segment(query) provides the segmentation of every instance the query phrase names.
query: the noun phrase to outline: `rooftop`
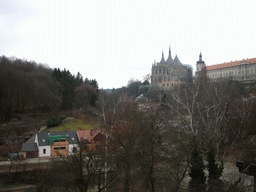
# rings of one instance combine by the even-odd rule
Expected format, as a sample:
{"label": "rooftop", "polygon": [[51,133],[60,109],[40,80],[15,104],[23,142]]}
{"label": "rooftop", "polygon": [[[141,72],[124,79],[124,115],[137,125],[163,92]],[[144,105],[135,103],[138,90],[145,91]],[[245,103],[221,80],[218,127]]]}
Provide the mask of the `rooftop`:
{"label": "rooftop", "polygon": [[253,58],[249,59],[245,59],[237,61],[233,61],[231,62],[225,63],[214,65],[206,66],[206,70],[212,70],[226,68],[237,66],[241,64],[241,65],[243,64],[247,64],[256,63],[256,58]]}
{"label": "rooftop", "polygon": [[78,142],[77,132],[75,131],[59,131],[55,132],[38,132],[37,134],[38,138],[38,142],[39,146],[45,146],[50,145],[50,137],[55,136],[55,137],[58,136],[58,137],[62,136],[66,138],[70,144],[77,144]]}
{"label": "rooftop", "polygon": [[91,130],[77,131],[79,139],[79,140],[86,139],[90,142],[99,134],[105,135],[104,134],[104,130],[99,130],[89,129]]}
{"label": "rooftop", "polygon": [[38,150],[37,145],[36,143],[23,143],[21,151],[23,152],[28,151],[37,151]]}

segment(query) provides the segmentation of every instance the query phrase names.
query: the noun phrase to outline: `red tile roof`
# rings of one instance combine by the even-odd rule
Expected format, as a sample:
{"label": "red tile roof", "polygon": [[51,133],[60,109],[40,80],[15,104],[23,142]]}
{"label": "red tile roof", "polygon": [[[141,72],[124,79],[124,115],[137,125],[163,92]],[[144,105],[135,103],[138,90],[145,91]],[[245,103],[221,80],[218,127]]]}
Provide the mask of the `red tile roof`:
{"label": "red tile roof", "polygon": [[102,130],[95,130],[91,129],[89,130],[81,131],[77,131],[79,140],[81,140],[85,138],[90,142],[100,133],[103,135],[104,135],[104,131]]}
{"label": "red tile roof", "polygon": [[225,68],[233,67],[239,65],[239,64],[244,62],[249,63],[256,63],[256,58],[251,58],[253,59],[245,59],[243,60],[230,62],[221,64],[214,65],[208,66],[206,66],[206,70],[211,70]]}

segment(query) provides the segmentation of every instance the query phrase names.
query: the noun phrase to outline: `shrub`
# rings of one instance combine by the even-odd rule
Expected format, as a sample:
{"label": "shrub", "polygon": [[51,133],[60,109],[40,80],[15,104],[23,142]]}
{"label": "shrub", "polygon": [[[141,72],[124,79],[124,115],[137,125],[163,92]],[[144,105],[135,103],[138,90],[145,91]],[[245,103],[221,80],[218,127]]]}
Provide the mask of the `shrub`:
{"label": "shrub", "polygon": [[64,118],[60,116],[58,116],[47,120],[47,128],[54,127],[59,125],[63,122],[62,121]]}

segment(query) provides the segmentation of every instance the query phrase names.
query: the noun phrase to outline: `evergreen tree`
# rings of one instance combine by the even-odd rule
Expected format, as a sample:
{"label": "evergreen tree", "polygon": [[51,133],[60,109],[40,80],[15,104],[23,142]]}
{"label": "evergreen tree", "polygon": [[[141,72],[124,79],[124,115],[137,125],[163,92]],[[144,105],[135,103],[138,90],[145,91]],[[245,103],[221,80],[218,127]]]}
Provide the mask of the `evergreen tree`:
{"label": "evergreen tree", "polygon": [[191,179],[189,183],[189,191],[192,192],[202,192],[206,191],[205,183],[206,181],[206,177],[204,171],[205,166],[203,162],[202,158],[198,152],[197,145],[195,145],[191,155],[190,164],[191,164],[189,176],[191,177]]}
{"label": "evergreen tree", "polygon": [[209,192],[220,191],[224,191],[223,188],[223,183],[220,179],[221,176],[223,171],[223,161],[222,161],[220,166],[219,167],[215,160],[215,155],[214,150],[215,149],[211,148],[208,153],[207,156],[208,166],[207,166],[209,174],[208,179],[208,190]]}
{"label": "evergreen tree", "polygon": [[209,177],[208,175],[209,180],[215,180],[220,178],[222,174],[223,170],[223,161],[222,161],[220,166],[219,167],[215,160],[215,155],[214,150],[215,149],[211,148],[208,153],[207,156],[208,165]]}

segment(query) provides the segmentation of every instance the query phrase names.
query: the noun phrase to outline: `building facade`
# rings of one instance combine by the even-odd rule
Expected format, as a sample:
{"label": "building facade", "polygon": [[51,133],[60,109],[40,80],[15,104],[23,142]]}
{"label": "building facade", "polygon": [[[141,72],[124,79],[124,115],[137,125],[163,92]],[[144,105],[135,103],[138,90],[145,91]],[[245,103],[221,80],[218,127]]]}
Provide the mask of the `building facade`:
{"label": "building facade", "polygon": [[196,75],[197,76],[200,71],[205,67],[206,67],[207,75],[208,76],[210,80],[216,80],[220,78],[229,78],[235,81],[237,81],[248,82],[248,83],[256,81],[256,58],[239,60],[240,61],[233,61],[225,63],[207,66],[206,65],[202,59],[202,57],[201,52],[199,56],[199,61],[197,61],[196,68],[197,68]]}
{"label": "building facade", "polygon": [[171,55],[171,50],[169,46],[169,54],[167,60],[164,59],[164,54],[162,51],[162,57],[159,63],[154,62],[152,65],[151,72],[151,84],[147,85],[144,85],[139,88],[144,89],[155,89],[159,90],[168,91],[172,89],[175,85],[181,84],[188,80],[192,79],[192,66],[187,64],[182,64],[179,59],[177,55],[176,55],[174,59],[173,59]]}
{"label": "building facade", "polygon": [[191,77],[192,77],[192,69],[191,65],[186,65],[181,63],[177,55],[176,55],[174,59],[173,60],[171,54],[171,50],[169,47],[169,55],[166,61],[165,61],[164,57],[164,53],[162,53],[162,57],[160,62],[156,63],[155,61],[152,65],[151,74],[151,84],[158,84],[163,82],[174,81],[185,81]]}
{"label": "building facade", "polygon": [[52,157],[62,155],[69,155],[73,154],[73,147],[78,148],[78,138],[77,131],[58,131],[56,132],[40,132],[36,133],[35,138],[35,140],[30,143],[24,143],[22,146],[21,153],[24,158],[33,156],[34,158],[36,154],[40,157]]}

